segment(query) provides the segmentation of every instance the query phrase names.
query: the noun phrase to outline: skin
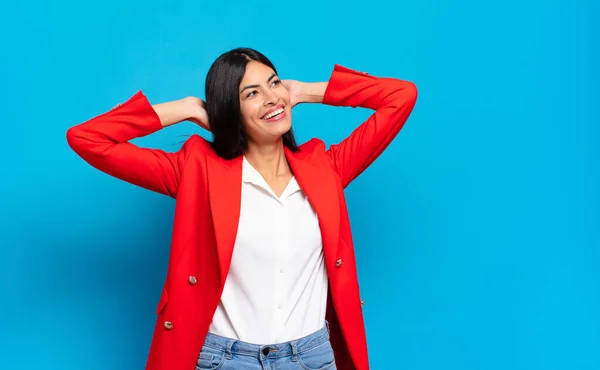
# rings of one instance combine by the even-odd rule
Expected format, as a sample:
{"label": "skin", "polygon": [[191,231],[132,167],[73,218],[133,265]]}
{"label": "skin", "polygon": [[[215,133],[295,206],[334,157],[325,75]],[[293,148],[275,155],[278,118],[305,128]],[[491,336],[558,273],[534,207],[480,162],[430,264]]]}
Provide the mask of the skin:
{"label": "skin", "polygon": [[[239,86],[240,96],[240,109],[244,126],[249,137],[248,150],[245,154],[246,159],[262,176],[277,196],[281,195],[293,175],[285,157],[284,148],[282,137],[291,127],[292,107],[302,103],[321,103],[327,86],[327,82],[308,83],[292,80],[281,80],[270,67],[256,61],[252,61],[247,64],[245,74]],[[157,104],[153,106],[164,127],[188,120],[197,124],[205,129],[210,131],[210,126],[205,109],[205,103],[199,98],[191,96],[180,100]],[[283,112],[276,118],[267,120],[265,115],[279,108],[283,108]]]}

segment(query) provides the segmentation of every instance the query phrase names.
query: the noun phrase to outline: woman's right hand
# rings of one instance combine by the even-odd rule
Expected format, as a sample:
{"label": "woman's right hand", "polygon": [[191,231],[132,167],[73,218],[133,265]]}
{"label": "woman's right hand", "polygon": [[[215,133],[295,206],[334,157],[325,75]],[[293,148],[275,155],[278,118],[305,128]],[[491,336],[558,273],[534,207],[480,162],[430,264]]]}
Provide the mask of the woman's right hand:
{"label": "woman's right hand", "polygon": [[206,110],[206,103],[202,99],[192,96],[185,98],[187,103],[189,104],[190,112],[190,116],[188,120],[197,124],[206,130],[210,131],[210,126],[208,120],[208,116]]}

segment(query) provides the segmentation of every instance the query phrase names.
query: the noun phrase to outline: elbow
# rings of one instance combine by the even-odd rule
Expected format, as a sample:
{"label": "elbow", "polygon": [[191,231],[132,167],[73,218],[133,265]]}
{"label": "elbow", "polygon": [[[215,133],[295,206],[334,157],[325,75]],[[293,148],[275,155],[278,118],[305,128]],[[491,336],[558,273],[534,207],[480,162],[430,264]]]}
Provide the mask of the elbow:
{"label": "elbow", "polygon": [[81,137],[79,128],[76,126],[69,128],[66,133],[66,139],[68,144],[70,148],[76,152],[78,152],[79,145],[81,142]]}
{"label": "elbow", "polygon": [[408,109],[411,110],[415,106],[418,96],[418,90],[416,84],[412,82],[403,80],[394,80],[394,85],[389,96],[388,105],[393,109],[401,111]]}
{"label": "elbow", "polygon": [[409,103],[413,106],[415,105],[418,97],[418,89],[415,83],[413,82],[408,81],[404,81],[405,86],[404,87],[404,93],[406,98]]}
{"label": "elbow", "polygon": [[386,99],[387,103],[391,103],[395,106],[397,105],[402,106],[409,105],[413,105],[416,103],[418,96],[418,90],[417,86],[414,82],[406,80],[394,78],[386,78],[386,86],[388,93],[388,95]]}
{"label": "elbow", "polygon": [[418,88],[414,82],[406,81],[402,80],[396,94],[397,98],[397,108],[400,110],[407,110],[412,111],[416,103],[418,96]]}
{"label": "elbow", "polygon": [[66,140],[69,146],[75,153],[81,157],[85,157],[86,153],[92,151],[92,141],[91,141],[88,133],[79,126],[75,126],[68,129],[66,133]]}

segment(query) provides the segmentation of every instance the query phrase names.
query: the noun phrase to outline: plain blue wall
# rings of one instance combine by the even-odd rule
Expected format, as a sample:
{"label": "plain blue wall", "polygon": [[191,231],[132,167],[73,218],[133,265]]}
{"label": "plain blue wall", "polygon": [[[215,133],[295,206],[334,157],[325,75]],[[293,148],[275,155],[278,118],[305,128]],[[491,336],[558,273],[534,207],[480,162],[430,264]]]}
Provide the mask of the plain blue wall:
{"label": "plain blue wall", "polygon": [[[166,271],[174,202],[169,198],[142,190],[96,171],[71,152],[65,140],[66,129],[122,102],[141,88],[154,103],[203,93],[205,73],[218,54],[236,46],[251,46],[273,59],[283,77],[316,82],[328,78],[334,63],[374,74],[414,80],[421,94],[413,115],[390,149],[346,191],[354,230],[372,369],[484,369],[571,370],[600,368],[600,293],[599,100],[598,2],[557,0],[487,2],[470,0],[291,2],[227,1],[158,1],[46,2],[36,1],[4,5],[0,30],[4,36],[1,50],[2,158],[1,176],[0,369],[93,370],[143,369],[153,329],[155,308]],[[301,142],[317,135],[330,144],[343,138],[370,114],[368,110],[317,106],[299,106],[293,118]],[[140,145],[175,151],[189,134],[201,131],[188,121],[136,142]]]}

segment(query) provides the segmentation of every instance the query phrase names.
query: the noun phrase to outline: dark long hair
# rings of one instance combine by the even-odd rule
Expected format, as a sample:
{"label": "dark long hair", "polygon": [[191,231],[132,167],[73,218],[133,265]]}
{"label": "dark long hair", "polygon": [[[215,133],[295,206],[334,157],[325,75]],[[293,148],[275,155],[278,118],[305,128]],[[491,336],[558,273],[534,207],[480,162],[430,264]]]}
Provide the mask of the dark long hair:
{"label": "dark long hair", "polygon": [[[205,85],[206,109],[213,138],[213,147],[218,156],[227,159],[233,159],[245,153],[248,148],[248,136],[242,122],[242,117],[240,109],[239,86],[244,76],[247,64],[251,61],[256,61],[268,66],[278,73],[270,60],[258,51],[248,48],[236,48],[219,56],[212,65],[207,75]],[[284,146],[294,152],[298,151],[292,128],[282,136]]]}

